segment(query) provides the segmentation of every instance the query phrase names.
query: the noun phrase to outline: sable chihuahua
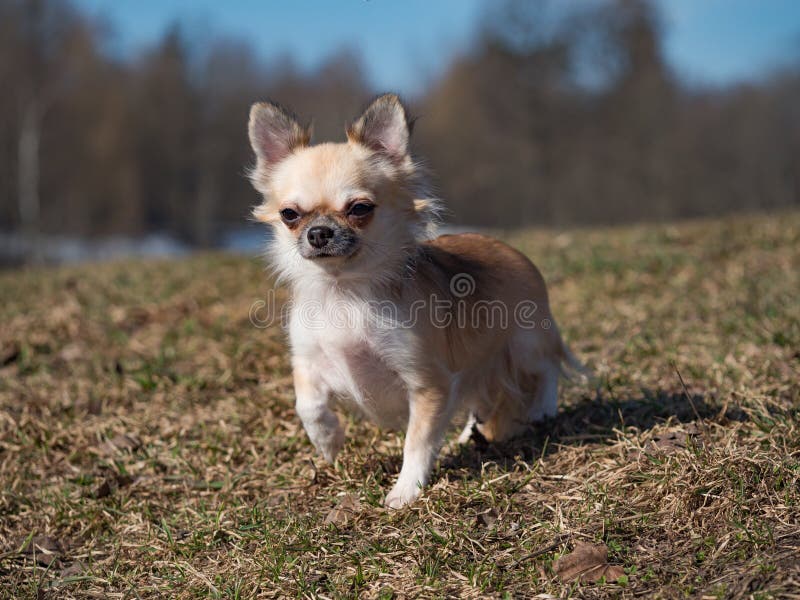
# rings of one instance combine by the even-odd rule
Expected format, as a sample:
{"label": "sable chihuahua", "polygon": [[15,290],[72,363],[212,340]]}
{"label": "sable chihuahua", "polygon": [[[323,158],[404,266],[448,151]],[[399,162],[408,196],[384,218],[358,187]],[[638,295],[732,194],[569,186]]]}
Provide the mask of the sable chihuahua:
{"label": "sable chihuahua", "polygon": [[335,402],[344,400],[381,426],[406,429],[402,467],[397,482],[385,498],[385,505],[397,509],[415,500],[428,481],[449,423],[459,408],[465,408],[469,418],[459,441],[466,442],[477,432],[489,441],[505,440],[524,431],[531,423],[556,414],[558,378],[565,368],[582,369],[562,340],[550,311],[545,283],[538,269],[521,253],[495,239],[477,234],[432,236],[439,203],[426,192],[422,170],[409,156],[410,119],[397,96],[389,93],[374,100],[359,119],[346,129],[347,142],[310,145],[310,128],[301,125],[291,113],[272,103],[256,103],[250,111],[249,137],[257,162],[249,177],[265,201],[253,211],[257,220],[274,225],[275,237],[269,251],[277,272],[292,288],[289,328],[297,412],[314,446],[331,463],[344,444],[344,432],[334,411]]}

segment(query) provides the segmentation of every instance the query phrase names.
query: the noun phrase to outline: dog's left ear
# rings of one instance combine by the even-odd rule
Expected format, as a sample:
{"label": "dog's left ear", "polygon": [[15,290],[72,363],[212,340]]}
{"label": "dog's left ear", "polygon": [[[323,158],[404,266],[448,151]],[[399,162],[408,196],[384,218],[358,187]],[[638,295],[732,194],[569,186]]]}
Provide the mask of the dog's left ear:
{"label": "dog's left ear", "polygon": [[408,146],[412,125],[408,118],[406,110],[396,94],[385,94],[374,100],[363,113],[361,117],[347,128],[347,137],[352,142],[361,144],[396,161],[402,160],[408,153]]}

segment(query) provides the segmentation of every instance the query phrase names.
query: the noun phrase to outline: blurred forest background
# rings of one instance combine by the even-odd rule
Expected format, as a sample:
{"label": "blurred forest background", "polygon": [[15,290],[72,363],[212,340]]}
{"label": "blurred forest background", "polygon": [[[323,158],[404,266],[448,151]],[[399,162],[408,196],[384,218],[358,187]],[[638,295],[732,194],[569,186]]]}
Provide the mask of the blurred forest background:
{"label": "blurred forest background", "polygon": [[[786,208],[800,205],[800,50],[773,72],[745,85],[718,86],[687,85],[668,65],[663,52],[664,26],[656,6],[644,0],[571,3],[570,8],[543,16],[540,2],[508,1],[489,3],[472,45],[419,95],[408,99],[419,121],[413,146],[435,173],[434,184],[449,206],[451,223],[499,228],[662,220]],[[257,198],[243,174],[252,161],[246,135],[247,110],[253,101],[269,97],[291,107],[303,118],[315,117],[315,139],[343,139],[343,127],[378,90],[371,89],[357,51],[342,49],[312,72],[297,69],[288,55],[264,61],[248,45],[234,40],[206,42],[175,26],[153,47],[131,59],[114,58],[103,51],[109,31],[64,0],[0,0],[0,235],[5,235],[3,263],[36,257],[44,240],[57,234],[92,239],[114,235],[137,236],[161,231],[187,247],[218,246],[225,231],[242,225]]]}

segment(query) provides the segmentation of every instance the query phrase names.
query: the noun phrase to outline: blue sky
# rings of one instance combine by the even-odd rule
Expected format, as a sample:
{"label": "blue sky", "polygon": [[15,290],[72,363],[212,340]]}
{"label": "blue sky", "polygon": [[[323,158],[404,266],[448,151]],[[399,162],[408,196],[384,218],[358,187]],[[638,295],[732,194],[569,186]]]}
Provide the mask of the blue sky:
{"label": "blue sky", "polygon": [[[156,41],[175,19],[208,36],[220,35],[247,41],[265,59],[288,52],[300,66],[310,68],[341,46],[351,46],[363,56],[369,78],[376,87],[413,94],[444,69],[452,56],[467,47],[489,0],[73,0],[84,12],[105,18],[112,26],[117,52],[132,55]],[[671,64],[690,81],[723,84],[758,77],[773,65],[787,61],[792,54],[800,59],[800,0],[658,0],[667,25],[666,52]],[[598,0],[557,0],[570,3],[593,2]]]}

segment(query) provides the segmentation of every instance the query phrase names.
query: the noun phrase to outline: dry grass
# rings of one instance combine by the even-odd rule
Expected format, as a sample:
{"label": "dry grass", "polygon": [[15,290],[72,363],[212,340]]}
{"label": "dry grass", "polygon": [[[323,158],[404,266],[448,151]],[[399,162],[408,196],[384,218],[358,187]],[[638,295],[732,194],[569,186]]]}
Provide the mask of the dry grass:
{"label": "dry grass", "polygon": [[[336,466],[325,465],[315,456],[295,416],[283,335],[279,328],[258,329],[249,324],[248,308],[269,289],[258,262],[216,255],[161,262],[131,262],[0,274],[0,596],[17,598],[292,597],[530,597],[533,593],[583,597],[800,597],[800,449],[798,375],[800,339],[800,213],[772,217],[556,234],[535,232],[512,239],[540,264],[552,287],[555,311],[574,349],[603,377],[599,391],[568,383],[559,416],[524,439],[503,447],[444,447],[432,489],[411,509],[389,513],[380,504],[399,468],[401,439],[364,423],[348,422],[349,442]],[[626,575],[614,582],[564,583],[553,570],[553,562],[582,542],[602,543]]]}

